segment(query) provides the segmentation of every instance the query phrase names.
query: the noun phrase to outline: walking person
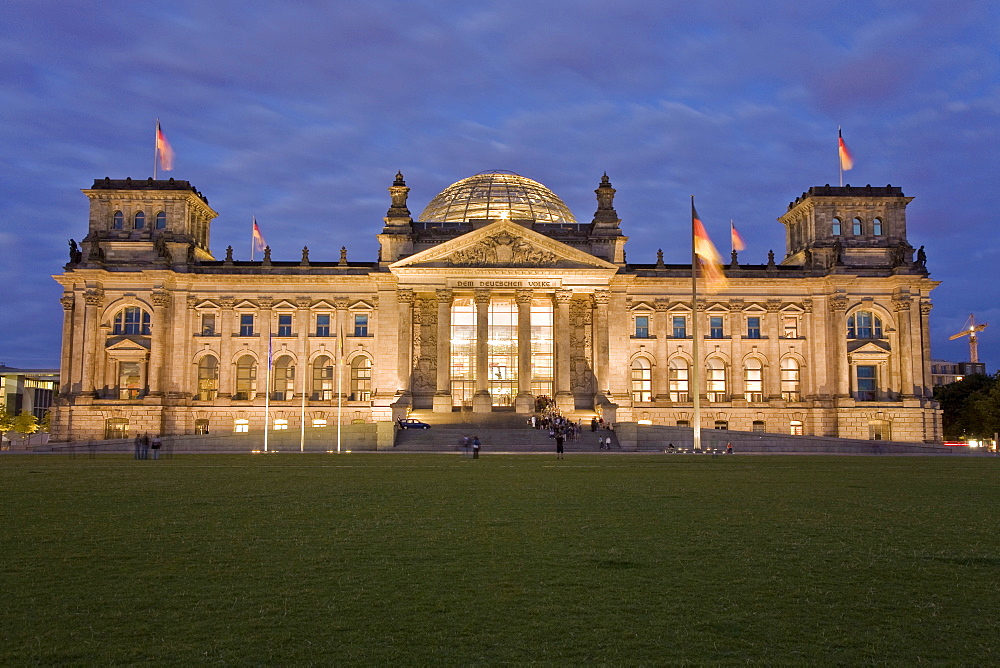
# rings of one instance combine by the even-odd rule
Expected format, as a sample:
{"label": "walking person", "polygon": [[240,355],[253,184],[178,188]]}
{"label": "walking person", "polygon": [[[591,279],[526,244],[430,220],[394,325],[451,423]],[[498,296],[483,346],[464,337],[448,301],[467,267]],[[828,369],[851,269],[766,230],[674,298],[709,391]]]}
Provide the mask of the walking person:
{"label": "walking person", "polygon": [[611,450],[612,442],[612,437],[608,436],[605,441],[607,451],[608,450],[609,452]]}
{"label": "walking person", "polygon": [[160,436],[156,434],[153,438],[151,442],[151,446],[153,453],[153,460],[157,460],[162,443]]}
{"label": "walking person", "polygon": [[134,440],[134,458],[138,461],[141,457],[141,447],[142,439],[141,435],[137,433]]}
{"label": "walking person", "polygon": [[480,440],[477,434],[473,439],[472,443],[473,459],[478,459],[481,444]]}

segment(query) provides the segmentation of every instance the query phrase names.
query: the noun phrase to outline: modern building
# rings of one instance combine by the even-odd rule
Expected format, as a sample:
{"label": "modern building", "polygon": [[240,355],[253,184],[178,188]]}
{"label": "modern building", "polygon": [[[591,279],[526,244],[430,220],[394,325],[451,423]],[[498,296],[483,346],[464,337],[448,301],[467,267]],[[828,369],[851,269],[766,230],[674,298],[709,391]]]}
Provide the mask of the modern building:
{"label": "modern building", "polygon": [[0,402],[10,414],[17,415],[26,410],[41,421],[53,402],[53,398],[59,387],[59,369],[29,369],[8,367],[0,362]]}
{"label": "modern building", "polygon": [[985,363],[979,362],[958,362],[936,359],[931,359],[932,387],[948,384],[962,380],[965,376],[978,374],[982,375],[986,375],[986,370]]}
{"label": "modern building", "polygon": [[[596,188],[597,208],[591,220],[579,222],[562,200],[539,182],[508,172],[487,172],[459,181],[434,197],[414,220],[402,174],[389,187],[390,206],[383,220],[378,259],[315,261],[305,247],[299,260],[278,261],[266,249],[260,261],[236,261],[230,248],[217,260],[209,246],[213,208],[188,181],[100,179],[84,192],[91,202],[88,233],[80,244],[70,241],[70,261],[55,279],[63,286],[62,385],[53,426],[55,441],[112,437],[147,431],[169,434],[263,430],[266,424],[275,429],[332,425],[339,400],[345,420],[387,422],[418,408],[446,416],[456,410],[531,412],[548,400],[564,412],[599,413],[610,421],[689,426],[693,417],[692,393],[699,390],[704,428],[916,441],[940,441],[941,414],[931,397],[929,318],[932,288],[922,247],[916,254],[906,238],[906,198],[899,187],[813,187],[798,197],[778,219],[786,231],[786,250],[780,262],[741,264],[735,252],[726,270],[728,287],[692,302],[691,264],[626,262],[624,233],[614,206],[615,190],[606,174]],[[701,340],[698,360],[691,349],[696,318]],[[693,388],[694,365],[700,369],[702,388]]]}

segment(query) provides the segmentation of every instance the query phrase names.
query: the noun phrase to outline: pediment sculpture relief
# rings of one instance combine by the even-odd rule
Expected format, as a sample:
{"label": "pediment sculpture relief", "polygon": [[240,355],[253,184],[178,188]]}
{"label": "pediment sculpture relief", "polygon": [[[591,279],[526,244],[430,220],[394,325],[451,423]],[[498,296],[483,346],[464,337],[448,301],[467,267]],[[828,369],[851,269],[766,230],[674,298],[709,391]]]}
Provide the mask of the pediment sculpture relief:
{"label": "pediment sculpture relief", "polygon": [[524,239],[505,232],[501,233],[488,237],[470,247],[457,251],[445,259],[447,263],[453,266],[546,266],[553,265],[559,258],[552,252],[538,249]]}

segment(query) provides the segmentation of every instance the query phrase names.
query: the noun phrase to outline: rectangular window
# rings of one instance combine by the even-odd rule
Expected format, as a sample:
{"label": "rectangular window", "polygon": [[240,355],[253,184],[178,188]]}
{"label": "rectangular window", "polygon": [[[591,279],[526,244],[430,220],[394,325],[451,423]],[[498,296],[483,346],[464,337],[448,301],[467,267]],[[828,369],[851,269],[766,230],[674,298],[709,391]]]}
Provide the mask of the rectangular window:
{"label": "rectangular window", "polygon": [[240,314],[240,336],[254,336],[254,314]]}
{"label": "rectangular window", "polygon": [[635,338],[649,338],[649,316],[635,316]]}
{"label": "rectangular window", "polygon": [[201,336],[215,336],[215,329],[216,317],[214,313],[203,313],[201,317]]}
{"label": "rectangular window", "polygon": [[754,420],[752,423],[752,432],[765,432],[765,422],[762,420]]}
{"label": "rectangular window", "polygon": [[792,435],[799,436],[803,435],[803,425],[802,421],[792,420],[790,423],[790,434]]}
{"label": "rectangular window", "polygon": [[710,325],[709,338],[718,339],[723,338],[723,318],[720,316],[710,316]]}
{"label": "rectangular window", "polygon": [[209,428],[209,419],[195,419],[195,435],[207,435],[210,433]]}
{"label": "rectangular window", "polygon": [[798,316],[783,316],[783,332],[782,336],[785,338],[798,338]]}
{"label": "rectangular window", "polygon": [[686,329],[686,316],[673,316],[672,320],[673,338],[687,338]]}
{"label": "rectangular window", "polygon": [[722,339],[722,315],[714,315],[708,318],[708,338],[713,339]]}
{"label": "rectangular window", "polygon": [[325,427],[327,426],[327,420],[324,418],[314,418],[312,421],[312,427],[316,428]]}
{"label": "rectangular window", "polygon": [[234,419],[234,432],[239,433],[245,433],[249,432],[249,421],[246,419]]}
{"label": "rectangular window", "polygon": [[330,337],[330,314],[316,314],[316,324],[315,335],[318,337]]}
{"label": "rectangular window", "polygon": [[277,337],[288,337],[292,336],[292,314],[278,314],[278,324]]}
{"label": "rectangular window", "polygon": [[747,339],[761,339],[760,326],[760,317],[747,317]]}
{"label": "rectangular window", "polygon": [[876,367],[873,365],[860,365],[856,367],[857,383],[857,400],[862,401],[875,401],[877,392],[876,373]]}
{"label": "rectangular window", "polygon": [[368,325],[369,323],[368,314],[354,314],[354,331],[353,336],[358,337],[368,337]]}
{"label": "rectangular window", "polygon": [[716,420],[714,424],[714,429],[719,430],[728,430],[729,426],[728,421],[720,420]]}
{"label": "rectangular window", "polygon": [[273,421],[273,430],[288,430],[288,419],[278,418]]}

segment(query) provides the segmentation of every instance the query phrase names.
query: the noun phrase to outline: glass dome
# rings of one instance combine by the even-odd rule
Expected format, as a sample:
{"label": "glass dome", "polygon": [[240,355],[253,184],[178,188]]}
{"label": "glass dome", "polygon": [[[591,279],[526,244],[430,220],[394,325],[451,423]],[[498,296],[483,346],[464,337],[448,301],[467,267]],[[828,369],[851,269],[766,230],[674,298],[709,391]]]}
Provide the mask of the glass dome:
{"label": "glass dome", "polygon": [[573,214],[557,195],[540,183],[512,172],[499,170],[484,172],[461,180],[451,185],[431,200],[418,219],[422,222],[437,222],[446,223],[465,222],[475,219],[531,219],[541,223],[554,223],[577,224]]}

